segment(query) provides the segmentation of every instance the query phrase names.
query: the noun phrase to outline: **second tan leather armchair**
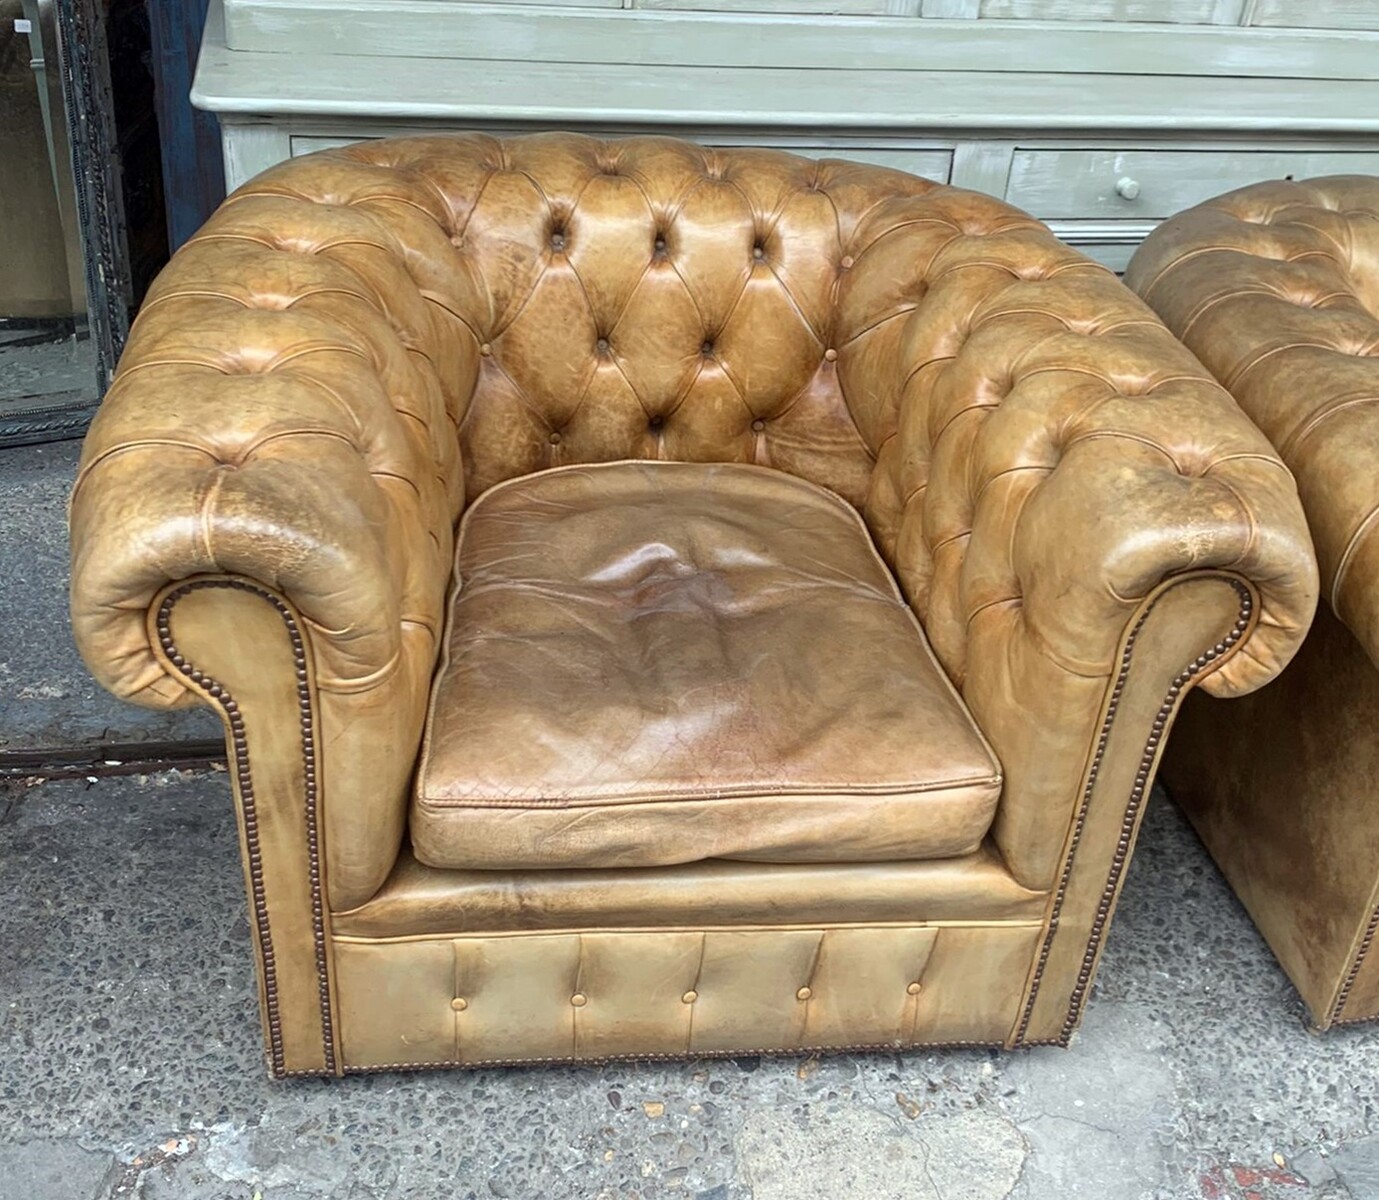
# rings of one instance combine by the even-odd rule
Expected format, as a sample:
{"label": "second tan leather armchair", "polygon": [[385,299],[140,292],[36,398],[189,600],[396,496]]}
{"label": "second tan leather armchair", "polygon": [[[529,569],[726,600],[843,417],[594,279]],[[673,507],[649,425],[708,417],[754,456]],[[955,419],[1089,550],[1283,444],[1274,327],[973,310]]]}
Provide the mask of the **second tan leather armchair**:
{"label": "second tan leather armchair", "polygon": [[1300,992],[1318,1028],[1379,1017],[1379,771],[1379,178],[1334,177],[1261,183],[1218,197],[1165,223],[1138,252],[1126,277],[1232,393],[1271,440],[1297,477],[1320,563],[1325,602],[1296,662],[1277,683],[1237,706],[1191,702],[1168,753],[1167,781]]}
{"label": "second tan leather armchair", "polygon": [[239,190],[177,255],[152,290],[86,447],[72,506],[73,616],[80,647],[103,684],[141,704],[214,704],[226,721],[270,1068],[275,1074],[837,1048],[1066,1042],[1082,1013],[1166,732],[1186,691],[1238,696],[1268,682],[1294,654],[1316,606],[1315,565],[1291,475],[1222,388],[1115,277],[1006,204],[880,168],[655,139],[464,136],[367,143],[282,164]]}

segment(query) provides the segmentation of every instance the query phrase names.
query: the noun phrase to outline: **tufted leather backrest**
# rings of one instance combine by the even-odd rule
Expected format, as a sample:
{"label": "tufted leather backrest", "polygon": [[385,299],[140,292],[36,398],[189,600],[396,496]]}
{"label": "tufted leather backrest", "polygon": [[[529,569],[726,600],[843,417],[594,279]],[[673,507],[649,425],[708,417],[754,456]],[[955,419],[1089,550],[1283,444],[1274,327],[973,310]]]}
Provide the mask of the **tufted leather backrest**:
{"label": "tufted leather backrest", "polygon": [[1126,277],[1231,392],[1272,441],[1297,478],[1320,563],[1324,595],[1379,665],[1379,356],[1379,178],[1338,176],[1301,182],[1272,181],[1233,191],[1177,216],[1160,227],[1137,254]]}
{"label": "tufted leather backrest", "polygon": [[865,495],[873,454],[848,413],[835,369],[837,288],[856,255],[859,223],[876,204],[892,197],[923,197],[941,188],[903,173],[842,162],[818,162],[763,149],[716,150],[662,137],[605,142],[568,133],[501,140],[475,135],[369,142],[289,165],[248,185],[259,195],[286,190],[332,204],[361,205],[385,214],[414,262],[426,264],[425,296],[455,316],[479,361],[478,381],[463,416],[461,443],[469,498],[503,479],[558,465],[632,458],[746,462],[775,466],[831,487],[859,504]]}

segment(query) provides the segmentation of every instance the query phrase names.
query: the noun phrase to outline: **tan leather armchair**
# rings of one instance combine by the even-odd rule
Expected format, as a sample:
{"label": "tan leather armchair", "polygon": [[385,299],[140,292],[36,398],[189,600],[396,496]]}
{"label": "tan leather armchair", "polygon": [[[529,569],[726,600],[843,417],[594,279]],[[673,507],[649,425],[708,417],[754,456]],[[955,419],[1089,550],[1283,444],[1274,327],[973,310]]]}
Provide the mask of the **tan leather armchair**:
{"label": "tan leather armchair", "polygon": [[1202,367],[1113,276],[1004,203],[875,167],[647,138],[605,142],[559,134],[500,140],[474,135],[373,142],[283,163],[233,195],[154,286],[87,444],[72,506],[74,625],[90,667],[116,693],[147,705],[215,704],[227,723],[270,1070],[279,1075],[449,1065],[948,1044],[1064,1043],[1079,1021],[1168,724],[1189,688],[1238,695],[1267,682],[1293,655],[1316,605],[1315,566],[1292,479],[1266,441]]}
{"label": "tan leather armchair", "polygon": [[1372,951],[1379,913],[1379,597],[1379,178],[1334,177],[1258,184],[1215,198],[1168,221],[1140,248],[1125,277],[1228,388],[1295,473],[1315,543],[1326,600],[1295,664],[1275,684],[1237,706],[1190,702],[1167,754],[1166,779],[1299,991],[1319,1028],[1379,1016],[1379,954]]}

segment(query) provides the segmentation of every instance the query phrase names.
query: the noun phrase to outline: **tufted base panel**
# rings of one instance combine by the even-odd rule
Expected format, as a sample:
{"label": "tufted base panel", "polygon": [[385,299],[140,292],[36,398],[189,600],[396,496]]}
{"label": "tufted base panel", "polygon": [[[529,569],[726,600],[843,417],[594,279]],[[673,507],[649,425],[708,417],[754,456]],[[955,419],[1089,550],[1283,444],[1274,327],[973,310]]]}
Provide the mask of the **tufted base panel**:
{"label": "tufted base panel", "polygon": [[410,938],[393,940],[335,937],[334,956],[344,1070],[491,1064],[916,1046],[943,1043],[1009,1044],[1041,928],[1038,922],[836,925],[811,927],[667,929]]}

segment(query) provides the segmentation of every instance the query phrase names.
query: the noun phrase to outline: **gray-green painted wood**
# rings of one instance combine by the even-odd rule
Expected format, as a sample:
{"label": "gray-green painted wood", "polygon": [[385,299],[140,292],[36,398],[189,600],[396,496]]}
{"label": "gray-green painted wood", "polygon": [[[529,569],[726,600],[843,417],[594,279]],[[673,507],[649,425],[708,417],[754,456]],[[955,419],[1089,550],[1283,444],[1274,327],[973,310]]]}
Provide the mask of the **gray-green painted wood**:
{"label": "gray-green painted wood", "polygon": [[1331,174],[1379,174],[1379,150],[1344,152],[1327,151],[1291,152],[1243,148],[1229,154],[1208,150],[1072,150],[1043,147],[1015,150],[1005,196],[1010,202],[1042,218],[1162,218],[1228,190],[1263,179],[1300,178]]}
{"label": "gray-green painted wood", "polygon": [[726,12],[795,14],[831,14],[918,15],[919,0],[635,0],[628,6],[642,9],[687,10]]}
{"label": "gray-green painted wood", "polygon": [[193,103],[216,112],[266,115],[321,114],[358,117],[541,122],[556,127],[608,122],[911,130],[1072,129],[1196,130],[1373,132],[1379,124],[1379,81],[1318,79],[1285,86],[1273,78],[1174,76],[1170,86],[1154,86],[1142,76],[858,69],[827,72],[800,68],[648,67],[626,64],[456,60],[399,56],[297,55],[227,50],[218,8],[213,8],[193,89]]}
{"label": "gray-green painted wood", "polygon": [[[582,129],[605,136],[658,130],[715,145],[759,145],[879,163],[1006,198],[1048,220],[1057,235],[1117,271],[1162,217],[1221,191],[1263,178],[1355,171],[1379,174],[1379,33],[1356,32],[1379,7],[1379,0],[1335,0],[1323,10],[1294,0],[918,0],[579,0],[552,8],[508,0],[227,0],[242,49],[228,48],[219,5],[214,2],[193,97],[221,115],[227,175],[232,187],[283,158],[364,138],[462,128],[509,132],[552,127]],[[1305,9],[1331,30],[1283,28]]]}
{"label": "gray-green painted wood", "polygon": [[1268,27],[1310,27],[1340,29],[1379,30],[1379,0],[1256,0],[1251,20],[1252,25]]}
{"label": "gray-green painted wood", "polygon": [[1002,19],[1203,24],[1239,25],[1245,0],[1055,0],[981,0],[979,14],[981,18]]}
{"label": "gray-green painted wood", "polygon": [[[970,72],[1026,74],[1035,66],[1047,73],[1127,76],[1148,104],[1164,100],[1169,86],[1141,75],[1251,76],[1304,79],[1379,79],[1379,33],[1255,30],[1206,26],[1185,30],[1166,23],[1132,29],[1043,21],[1004,22],[899,20],[883,16],[787,16],[780,13],[531,9],[445,0],[225,0],[225,45],[229,50],[293,55],[519,60],[532,64],[619,63],[650,69],[671,66],[745,69],[902,71],[915,80],[926,73]],[[1064,11],[1032,0],[1001,0],[1020,11]],[[771,77],[759,73],[752,82],[765,89]]]}

